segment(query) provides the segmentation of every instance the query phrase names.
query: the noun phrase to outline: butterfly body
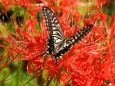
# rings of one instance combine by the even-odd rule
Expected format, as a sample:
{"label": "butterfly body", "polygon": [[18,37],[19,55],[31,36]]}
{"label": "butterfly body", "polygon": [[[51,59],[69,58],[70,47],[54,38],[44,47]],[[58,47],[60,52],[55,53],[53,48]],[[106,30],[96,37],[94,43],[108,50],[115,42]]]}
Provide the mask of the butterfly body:
{"label": "butterfly body", "polygon": [[66,39],[61,43],[60,44],[58,47],[58,49],[56,50],[59,50],[55,52],[54,55],[55,59],[57,60],[64,54],[69,51],[72,46],[71,43],[68,42],[68,38],[64,38]]}
{"label": "butterfly body", "polygon": [[82,29],[79,30],[70,37],[64,37],[61,27],[57,18],[56,17],[55,13],[53,13],[53,12],[50,8],[46,7],[43,7],[42,10],[43,16],[45,17],[47,30],[48,32],[47,46],[47,50],[43,53],[43,55],[45,54],[49,54],[54,56],[55,60],[57,60],[64,54],[69,51],[74,44],[77,43],[83,39],[92,29],[94,25],[92,24],[87,25],[87,26],[82,28]]}

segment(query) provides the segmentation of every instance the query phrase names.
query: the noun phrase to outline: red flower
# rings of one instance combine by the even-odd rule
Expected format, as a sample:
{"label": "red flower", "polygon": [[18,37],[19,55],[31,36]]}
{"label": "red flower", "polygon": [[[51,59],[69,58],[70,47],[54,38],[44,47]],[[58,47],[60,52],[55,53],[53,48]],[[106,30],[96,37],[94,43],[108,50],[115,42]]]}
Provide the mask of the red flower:
{"label": "red flower", "polygon": [[15,0],[15,2],[22,6],[27,7],[31,6],[30,5],[30,0]]}
{"label": "red flower", "polygon": [[[114,66],[115,60],[115,39],[114,41],[115,32],[114,27],[115,29],[115,24],[113,23],[114,19],[114,15],[112,18],[111,24],[110,27],[107,27],[107,22],[106,24],[107,16],[107,15],[98,12],[93,15],[93,19],[89,18],[85,18],[84,21],[84,26],[85,26],[91,23],[95,23],[93,29],[82,41],[77,44],[73,45],[71,49],[67,53],[63,55],[63,58],[58,60],[57,64],[54,63],[56,62],[52,59],[53,57],[54,56],[47,55],[42,57],[41,55],[46,49],[46,42],[48,35],[44,21],[41,24],[40,32],[38,33],[35,27],[36,23],[37,25],[38,23],[36,19],[33,20],[32,17],[28,17],[25,22],[25,28],[23,29],[19,27],[15,29],[16,33],[14,37],[13,34],[12,34],[5,38],[2,39],[7,42],[12,46],[1,46],[4,47],[11,53],[6,56],[11,56],[13,61],[18,60],[16,56],[20,56],[19,60],[28,60],[27,71],[34,74],[36,76],[37,76],[41,75],[43,70],[47,71],[47,80],[51,78],[56,78],[57,80],[60,79],[60,82],[66,85],[70,82],[72,83],[72,86],[98,86],[102,85],[105,86],[109,84],[115,85],[115,64]],[[53,5],[56,1],[57,0],[52,0],[52,3],[48,2],[48,6],[55,9],[55,11],[57,7],[57,16],[65,36],[69,37],[79,29],[82,27],[80,26],[76,27],[76,25],[70,25],[71,21],[71,16],[73,16],[73,20],[77,23],[81,19],[81,15],[80,13],[75,11],[77,0],[73,1],[71,0],[66,2],[68,3],[64,3],[64,0],[61,0],[59,6],[53,6]],[[68,19],[66,13],[70,13],[71,15]],[[100,26],[98,23],[99,19],[102,24]],[[23,2],[18,1],[16,1],[22,5]],[[28,4],[24,4],[24,6],[29,6]],[[71,3],[76,3],[72,6]],[[96,23],[93,22],[96,18]],[[110,83],[105,82],[108,80]],[[67,5],[71,5],[70,7]],[[75,18],[78,17],[78,19]],[[29,2],[28,0],[26,1]],[[33,10],[32,13],[33,15]]]}
{"label": "red flower", "polygon": [[95,0],[96,4],[99,5],[103,5],[109,2],[109,0]]}

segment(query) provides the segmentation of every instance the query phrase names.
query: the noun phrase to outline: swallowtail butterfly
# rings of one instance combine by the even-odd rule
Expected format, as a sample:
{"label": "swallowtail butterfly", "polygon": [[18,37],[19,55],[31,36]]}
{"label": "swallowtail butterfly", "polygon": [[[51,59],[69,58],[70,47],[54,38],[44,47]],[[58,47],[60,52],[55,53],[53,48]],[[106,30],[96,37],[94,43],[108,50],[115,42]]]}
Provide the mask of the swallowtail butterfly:
{"label": "swallowtail butterfly", "polygon": [[47,7],[43,7],[42,9],[42,13],[45,18],[46,24],[47,29],[48,33],[47,46],[47,50],[41,55],[48,54],[53,55],[56,61],[61,57],[59,56],[61,56],[67,52],[72,46],[73,45],[76,43],[77,43],[83,39],[92,29],[94,25],[93,24],[89,24],[88,26],[81,28],[83,29],[78,30],[78,32],[74,33],[72,36],[67,38],[68,37],[64,37],[64,35],[62,31],[61,27],[57,18],[56,17],[55,13],[49,8]]}

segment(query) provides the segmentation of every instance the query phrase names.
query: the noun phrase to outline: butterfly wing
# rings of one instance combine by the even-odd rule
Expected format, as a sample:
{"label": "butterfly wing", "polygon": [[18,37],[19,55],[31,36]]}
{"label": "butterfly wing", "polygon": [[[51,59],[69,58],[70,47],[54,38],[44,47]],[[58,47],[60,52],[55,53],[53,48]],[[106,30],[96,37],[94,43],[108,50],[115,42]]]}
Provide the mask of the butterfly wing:
{"label": "butterfly wing", "polygon": [[61,56],[68,51],[69,51],[73,44],[74,45],[76,43],[77,43],[83,39],[92,29],[94,25],[90,24],[88,26],[81,28],[83,29],[78,30],[78,32],[74,34],[70,37],[69,38],[65,38],[65,40],[59,44],[61,45],[58,46],[58,50],[56,54],[55,55],[55,59],[58,60],[60,56]]}
{"label": "butterfly wing", "polygon": [[58,45],[63,41],[64,37],[64,35],[63,35],[61,27],[57,18],[56,17],[55,13],[53,13],[53,11],[49,8],[47,7],[43,7],[42,10],[43,16],[45,17],[46,23],[48,34],[47,47],[47,51],[45,51],[49,54],[52,54],[57,51],[58,50],[56,50]]}
{"label": "butterfly wing", "polygon": [[69,39],[68,37],[67,43],[69,43],[73,45],[76,43],[77,43],[83,39],[93,28],[94,25],[92,24],[91,24],[87,25],[88,26],[81,28],[83,29],[78,30],[76,34],[75,32]]}
{"label": "butterfly wing", "polygon": [[48,33],[47,48],[47,51],[45,53],[49,54],[54,55],[56,61],[57,60],[58,60],[60,56],[61,56],[69,50],[72,46],[73,45],[76,43],[77,43],[83,39],[92,29],[94,25],[91,24],[87,26],[82,28],[83,29],[78,30],[78,32],[74,34],[70,37],[68,38],[64,38],[64,35],[63,35],[61,27],[58,20],[57,20],[56,16],[52,11],[51,9],[47,7],[43,7],[42,10],[42,12],[45,18],[46,22],[47,29]]}

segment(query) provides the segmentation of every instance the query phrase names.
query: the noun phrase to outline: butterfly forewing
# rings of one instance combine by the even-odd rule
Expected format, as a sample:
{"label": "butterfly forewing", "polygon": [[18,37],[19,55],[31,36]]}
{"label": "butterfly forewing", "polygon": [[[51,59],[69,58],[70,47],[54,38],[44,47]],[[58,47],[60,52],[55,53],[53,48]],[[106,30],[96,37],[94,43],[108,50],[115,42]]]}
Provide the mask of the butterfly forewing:
{"label": "butterfly forewing", "polygon": [[58,20],[57,19],[55,13],[53,13],[53,12],[50,8],[46,7],[43,7],[42,10],[42,12],[45,18],[46,22],[47,29],[48,33],[49,37],[48,35],[47,45],[50,49],[50,54],[52,54],[56,51],[57,47],[64,39],[64,35],[63,35],[61,27]]}

